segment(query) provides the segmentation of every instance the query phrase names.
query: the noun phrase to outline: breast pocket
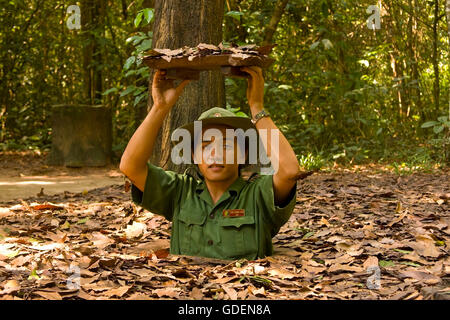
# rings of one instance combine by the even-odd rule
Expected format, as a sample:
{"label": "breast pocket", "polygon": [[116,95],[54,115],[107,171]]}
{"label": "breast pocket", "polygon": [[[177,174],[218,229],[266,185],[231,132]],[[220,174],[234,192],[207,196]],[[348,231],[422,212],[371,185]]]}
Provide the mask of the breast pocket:
{"label": "breast pocket", "polygon": [[219,221],[221,242],[221,246],[225,257],[229,259],[236,259],[245,258],[252,259],[256,258],[258,249],[256,235],[256,230],[255,221],[253,216],[245,216],[243,217],[236,217],[224,218]]}
{"label": "breast pocket", "polygon": [[178,227],[180,254],[185,255],[196,255],[200,253],[202,238],[203,240],[203,233],[206,215],[193,209],[185,207],[180,212],[178,219],[179,220]]}

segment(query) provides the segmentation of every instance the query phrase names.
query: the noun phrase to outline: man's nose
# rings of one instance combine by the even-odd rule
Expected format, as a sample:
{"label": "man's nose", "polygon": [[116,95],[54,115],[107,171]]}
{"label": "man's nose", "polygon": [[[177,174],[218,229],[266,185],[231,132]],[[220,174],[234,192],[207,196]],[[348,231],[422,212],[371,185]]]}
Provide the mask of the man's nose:
{"label": "man's nose", "polygon": [[222,152],[216,148],[211,148],[213,149],[209,150],[208,154],[206,155],[209,163],[214,163],[214,162],[218,163],[222,163],[223,159],[223,152]]}

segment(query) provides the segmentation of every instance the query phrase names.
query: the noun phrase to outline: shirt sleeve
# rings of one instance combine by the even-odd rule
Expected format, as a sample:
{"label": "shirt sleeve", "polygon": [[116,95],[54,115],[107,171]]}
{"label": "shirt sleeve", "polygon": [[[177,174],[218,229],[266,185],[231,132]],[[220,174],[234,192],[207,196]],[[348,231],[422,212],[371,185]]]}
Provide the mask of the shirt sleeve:
{"label": "shirt sleeve", "polygon": [[148,171],[143,192],[134,185],[132,183],[131,187],[132,201],[136,204],[152,212],[163,216],[170,221],[172,221],[174,208],[174,203],[178,200],[183,183],[184,180],[181,174],[171,171],[167,171],[159,167],[147,162]]}
{"label": "shirt sleeve", "polygon": [[276,235],[281,227],[288,221],[295,207],[296,202],[297,186],[297,182],[292,189],[287,200],[286,201],[284,206],[279,206],[275,205],[274,193],[273,188],[273,175],[263,175],[256,180],[257,186],[257,192],[258,202],[264,204],[264,209],[262,210],[264,213],[264,217],[271,225],[272,237]]}

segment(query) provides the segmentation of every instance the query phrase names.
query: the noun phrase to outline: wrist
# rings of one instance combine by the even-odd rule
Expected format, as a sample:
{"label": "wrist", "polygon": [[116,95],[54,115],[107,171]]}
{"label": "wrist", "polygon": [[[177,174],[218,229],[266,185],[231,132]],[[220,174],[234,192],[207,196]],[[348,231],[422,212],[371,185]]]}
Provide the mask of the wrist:
{"label": "wrist", "polygon": [[263,103],[254,103],[250,105],[250,110],[253,118],[257,113],[258,113],[262,111],[263,109],[264,111],[264,107]]}
{"label": "wrist", "polygon": [[170,105],[158,103],[154,103],[152,108],[153,108],[160,111],[166,112],[170,111],[170,110],[173,106],[174,105]]}
{"label": "wrist", "polygon": [[155,104],[154,104],[151,109],[150,112],[160,117],[164,118],[167,116],[171,109],[172,108],[165,105]]}
{"label": "wrist", "polygon": [[265,117],[270,117],[270,116],[265,110],[261,110],[261,111],[253,115],[251,121],[255,126],[257,122],[261,119]]}

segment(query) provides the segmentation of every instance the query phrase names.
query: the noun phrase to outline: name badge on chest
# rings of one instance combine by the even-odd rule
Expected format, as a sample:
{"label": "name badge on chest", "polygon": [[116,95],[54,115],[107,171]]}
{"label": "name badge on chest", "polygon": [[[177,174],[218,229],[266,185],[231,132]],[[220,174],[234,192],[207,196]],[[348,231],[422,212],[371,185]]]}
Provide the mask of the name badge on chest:
{"label": "name badge on chest", "polygon": [[223,217],[231,217],[229,218],[236,217],[240,217],[245,216],[245,209],[226,209],[222,211]]}

